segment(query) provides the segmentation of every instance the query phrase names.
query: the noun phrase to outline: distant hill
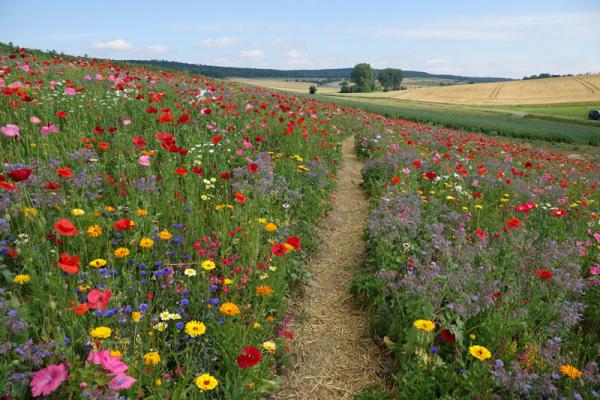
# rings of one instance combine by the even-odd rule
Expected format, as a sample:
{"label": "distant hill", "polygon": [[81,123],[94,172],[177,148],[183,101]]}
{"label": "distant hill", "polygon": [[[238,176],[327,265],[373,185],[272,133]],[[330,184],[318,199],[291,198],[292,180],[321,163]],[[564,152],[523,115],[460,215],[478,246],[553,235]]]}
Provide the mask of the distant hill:
{"label": "distant hill", "polygon": [[[222,78],[234,77],[249,78],[311,78],[338,79],[348,79],[353,68],[318,69],[308,70],[287,70],[215,66],[199,64],[195,64],[161,60],[126,60],[126,62],[172,68],[188,71],[211,77]],[[512,79],[497,77],[474,77],[453,75],[437,74],[431,74],[426,72],[418,71],[403,70],[403,74],[405,78],[432,78],[449,79],[459,81],[479,83],[508,81]]]}

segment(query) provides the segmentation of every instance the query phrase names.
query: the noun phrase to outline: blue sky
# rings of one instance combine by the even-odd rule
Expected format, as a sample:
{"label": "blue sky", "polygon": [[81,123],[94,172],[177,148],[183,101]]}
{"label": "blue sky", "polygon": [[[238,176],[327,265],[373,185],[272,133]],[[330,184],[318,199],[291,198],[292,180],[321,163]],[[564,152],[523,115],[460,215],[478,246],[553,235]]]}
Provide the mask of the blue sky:
{"label": "blue sky", "polygon": [[367,62],[376,67],[394,67],[431,72],[480,76],[520,77],[539,72],[562,73],[600,72],[600,0],[520,0],[368,1],[341,0],[253,1],[153,1],[110,0],[96,1],[27,0],[4,2],[0,16],[0,40],[30,47],[119,59],[164,59],[218,65],[292,69],[348,67],[360,62]]}

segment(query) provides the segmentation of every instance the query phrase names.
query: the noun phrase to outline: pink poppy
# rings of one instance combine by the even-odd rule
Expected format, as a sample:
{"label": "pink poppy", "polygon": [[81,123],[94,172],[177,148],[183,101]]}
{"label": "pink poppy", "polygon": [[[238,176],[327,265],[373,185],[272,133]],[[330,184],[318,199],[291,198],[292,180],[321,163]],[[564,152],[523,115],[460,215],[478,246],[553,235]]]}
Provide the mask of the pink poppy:
{"label": "pink poppy", "polygon": [[47,396],[54,392],[60,385],[64,381],[68,379],[68,373],[65,365],[61,363],[62,364],[52,364],[34,374],[30,383],[31,391],[32,395],[35,397],[42,395]]}
{"label": "pink poppy", "polygon": [[142,156],[140,156],[138,160],[138,164],[141,166],[147,167],[150,166],[150,156],[144,155]]}
{"label": "pink poppy", "polygon": [[32,124],[36,125],[40,123],[41,123],[41,121],[38,117],[34,116],[31,116],[29,120]]}
{"label": "pink poppy", "polygon": [[69,87],[67,87],[64,92],[65,95],[72,96],[76,95],[76,91],[75,88]]}
{"label": "pink poppy", "polygon": [[42,126],[40,129],[40,133],[42,136],[46,136],[50,133],[56,133],[58,132],[58,128],[57,126],[53,124],[48,124],[50,125]]}
{"label": "pink poppy", "polygon": [[590,274],[593,275],[600,275],[600,266],[595,266],[590,269]]}
{"label": "pink poppy", "polygon": [[1,130],[4,136],[9,137],[15,137],[20,135],[20,130],[18,126],[13,124],[7,124],[1,128]]}

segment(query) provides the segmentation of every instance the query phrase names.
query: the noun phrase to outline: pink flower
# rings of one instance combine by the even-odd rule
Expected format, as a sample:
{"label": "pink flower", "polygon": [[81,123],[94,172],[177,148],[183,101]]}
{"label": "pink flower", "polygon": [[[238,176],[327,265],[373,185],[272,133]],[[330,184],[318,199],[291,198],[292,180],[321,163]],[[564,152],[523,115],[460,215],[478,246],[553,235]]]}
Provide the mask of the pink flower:
{"label": "pink flower", "polygon": [[90,75],[88,74],[87,73],[84,77],[85,80],[90,80],[92,79]]}
{"label": "pink flower", "polygon": [[600,275],[600,266],[595,266],[590,269],[590,274],[593,275]]}
{"label": "pink flower", "polygon": [[128,366],[121,361],[120,357],[111,356],[109,350],[105,350],[101,351],[91,352],[88,355],[87,361],[93,363],[93,364],[102,366],[106,370],[116,375],[121,374],[128,370]]}
{"label": "pink flower", "polygon": [[34,374],[30,383],[32,395],[35,397],[42,395],[47,396],[54,392],[60,385],[64,381],[68,379],[68,373],[65,365],[61,363],[62,364],[52,364]]}
{"label": "pink flower", "polygon": [[67,87],[64,92],[65,95],[73,96],[76,95],[76,91],[75,89],[71,87]]}
{"label": "pink flower", "polygon": [[34,116],[31,116],[29,120],[32,124],[36,125],[40,123],[41,123],[41,121],[38,117]]}
{"label": "pink flower", "polygon": [[53,124],[50,124],[46,126],[43,126],[40,128],[40,132],[42,136],[46,136],[50,133],[56,133],[58,132],[58,128],[57,126]]}
{"label": "pink flower", "polygon": [[101,74],[96,74],[95,77],[96,80],[101,80],[103,79],[103,75]]}
{"label": "pink flower", "polygon": [[126,126],[130,124],[131,124],[132,121],[129,119],[124,119],[123,121],[122,119],[122,124]]}
{"label": "pink flower", "polygon": [[109,383],[110,389],[118,391],[120,390],[129,389],[136,381],[136,379],[123,373],[118,373]]}
{"label": "pink flower", "polygon": [[1,128],[1,130],[4,136],[8,137],[12,137],[19,136],[20,134],[20,130],[18,126],[13,124],[8,124]]}
{"label": "pink flower", "polygon": [[144,155],[142,156],[140,156],[138,160],[138,164],[141,166],[147,167],[150,166],[150,156]]}

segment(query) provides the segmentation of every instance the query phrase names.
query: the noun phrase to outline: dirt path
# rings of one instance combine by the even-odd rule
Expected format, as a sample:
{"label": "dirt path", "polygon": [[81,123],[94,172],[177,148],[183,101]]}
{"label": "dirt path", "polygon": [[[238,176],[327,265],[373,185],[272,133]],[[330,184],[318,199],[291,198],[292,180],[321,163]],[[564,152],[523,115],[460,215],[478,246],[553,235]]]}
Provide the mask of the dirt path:
{"label": "dirt path", "polygon": [[305,295],[296,306],[304,311],[308,319],[305,324],[294,327],[299,330],[298,363],[286,374],[283,388],[272,398],[278,400],[309,399],[313,400],[348,399],[368,385],[380,382],[379,348],[372,342],[368,330],[369,322],[364,312],[358,309],[352,296],[347,289],[352,277],[359,272],[364,245],[361,237],[368,214],[368,201],[360,188],[362,163],[355,156],[352,137],[343,141],[343,163],[338,175],[333,209],[322,223],[320,232],[321,246],[313,258],[309,268],[313,276]]}

